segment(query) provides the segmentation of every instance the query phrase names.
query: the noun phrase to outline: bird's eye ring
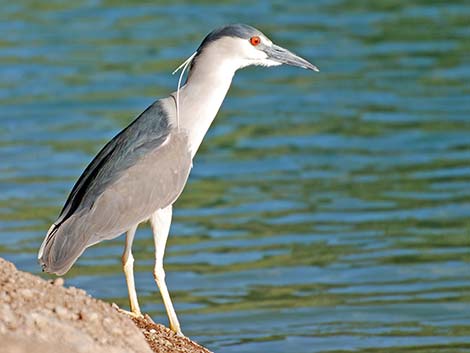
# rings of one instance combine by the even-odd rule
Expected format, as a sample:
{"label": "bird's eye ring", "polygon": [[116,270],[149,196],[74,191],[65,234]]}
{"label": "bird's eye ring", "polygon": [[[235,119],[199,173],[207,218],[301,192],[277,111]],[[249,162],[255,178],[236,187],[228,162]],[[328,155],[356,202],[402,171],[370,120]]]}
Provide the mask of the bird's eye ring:
{"label": "bird's eye ring", "polygon": [[251,40],[249,40],[252,45],[255,46],[259,45],[261,42],[261,38],[258,36],[254,36],[249,39]]}

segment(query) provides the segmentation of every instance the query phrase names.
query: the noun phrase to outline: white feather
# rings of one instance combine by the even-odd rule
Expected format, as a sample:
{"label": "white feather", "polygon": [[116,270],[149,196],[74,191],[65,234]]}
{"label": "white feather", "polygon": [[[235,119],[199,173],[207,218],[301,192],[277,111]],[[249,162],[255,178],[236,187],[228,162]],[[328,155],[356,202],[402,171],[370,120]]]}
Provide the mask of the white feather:
{"label": "white feather", "polygon": [[188,67],[198,52],[196,51],[184,62],[176,69],[172,72],[172,76],[176,73],[181,69],[182,69],[178,82],[177,90],[176,95],[176,105],[177,125],[178,130],[179,128],[179,123],[180,119],[179,118],[180,116],[179,111],[180,113],[179,95],[181,84],[182,79],[187,67]]}

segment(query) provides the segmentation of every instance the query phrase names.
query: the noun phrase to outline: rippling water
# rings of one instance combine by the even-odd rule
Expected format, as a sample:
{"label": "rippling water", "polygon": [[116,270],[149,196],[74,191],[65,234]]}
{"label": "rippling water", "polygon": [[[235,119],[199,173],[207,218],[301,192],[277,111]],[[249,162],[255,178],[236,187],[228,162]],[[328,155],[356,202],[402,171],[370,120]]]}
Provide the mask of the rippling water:
{"label": "rippling water", "polygon": [[[195,50],[203,36],[214,27],[231,22],[245,22],[260,28],[275,41],[312,60],[322,71],[318,74],[286,67],[269,69],[255,68],[239,71],[223,107],[195,162],[191,179],[176,207],[166,258],[167,280],[185,333],[217,352],[335,352],[355,350],[366,352],[470,352],[470,4],[466,1],[414,1],[355,1],[237,2],[229,0],[219,2],[201,1],[179,5],[136,2],[126,6],[114,1],[36,2],[2,2],[0,52],[0,255],[16,263],[19,268],[38,273],[35,254],[47,228],[57,215],[73,183],[100,147],[156,98],[175,90],[176,78],[169,73]],[[66,277],[66,283],[86,289],[90,294],[127,306],[127,293],[120,263],[123,237],[90,248]],[[134,245],[137,269],[136,280],[142,307],[158,321],[166,323],[166,316],[152,277],[153,241],[148,227],[141,227]]]}

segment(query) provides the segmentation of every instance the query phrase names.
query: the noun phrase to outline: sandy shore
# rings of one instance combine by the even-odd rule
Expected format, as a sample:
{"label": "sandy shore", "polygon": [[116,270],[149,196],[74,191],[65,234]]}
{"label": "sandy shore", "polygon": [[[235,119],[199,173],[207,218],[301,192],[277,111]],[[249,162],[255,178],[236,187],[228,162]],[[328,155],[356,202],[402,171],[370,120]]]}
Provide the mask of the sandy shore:
{"label": "sandy shore", "polygon": [[211,352],[188,339],[176,336],[172,331],[145,318],[134,320],[113,308],[111,304],[91,297],[81,289],[63,287],[63,280],[59,278],[51,282],[34,275],[17,270],[12,263],[0,258],[0,353],[19,353],[54,352],[87,353],[149,353],[154,352],[209,353]]}

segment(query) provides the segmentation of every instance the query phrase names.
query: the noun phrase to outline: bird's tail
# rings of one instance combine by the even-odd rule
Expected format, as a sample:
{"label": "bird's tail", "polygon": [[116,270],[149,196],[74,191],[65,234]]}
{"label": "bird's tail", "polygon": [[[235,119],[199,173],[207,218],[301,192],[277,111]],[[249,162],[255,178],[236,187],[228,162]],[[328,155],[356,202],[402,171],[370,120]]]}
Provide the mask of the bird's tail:
{"label": "bird's tail", "polygon": [[63,275],[68,271],[85,249],[86,245],[82,241],[81,237],[70,231],[72,227],[70,225],[71,219],[69,219],[59,225],[54,224],[50,227],[38,253],[38,260],[44,271],[59,275]]}

